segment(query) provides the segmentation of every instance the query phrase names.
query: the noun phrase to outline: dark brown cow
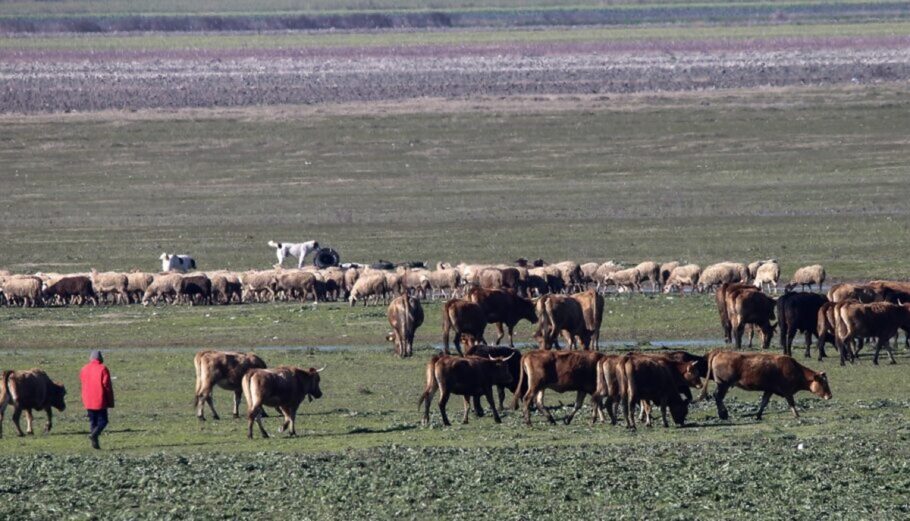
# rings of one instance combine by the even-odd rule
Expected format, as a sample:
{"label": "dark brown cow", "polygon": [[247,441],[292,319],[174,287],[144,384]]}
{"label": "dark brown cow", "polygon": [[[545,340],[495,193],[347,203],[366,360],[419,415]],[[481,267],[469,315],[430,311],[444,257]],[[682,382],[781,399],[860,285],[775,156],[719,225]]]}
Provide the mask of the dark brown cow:
{"label": "dark brown cow", "polygon": [[[896,363],[890,341],[897,335],[900,328],[910,327],[910,305],[901,305],[879,302],[868,304],[856,303],[848,301],[837,304],[835,308],[835,329],[837,346],[842,351],[852,344],[853,339],[865,337],[878,337],[873,358],[873,364],[877,365],[880,351],[883,347],[887,349],[891,365]],[[854,351],[854,355],[859,352],[860,347]]]}
{"label": "dark brown cow", "polygon": [[[628,428],[635,429],[634,407],[636,403],[654,402],[660,406],[664,426],[669,427],[666,415],[666,410],[669,406],[674,422],[679,425],[684,425],[690,399],[683,400],[680,396],[680,389],[689,390],[674,362],[659,356],[645,356],[629,354],[622,357],[619,387],[624,391],[623,412]],[[651,415],[646,413],[646,425],[651,426]]]}
{"label": "dark brown cow", "polygon": [[253,439],[253,422],[257,423],[264,439],[269,437],[262,424],[263,406],[275,407],[284,417],[284,423],[278,432],[283,432],[289,428],[289,436],[296,436],[296,416],[299,406],[306,398],[317,399],[322,397],[319,374],[326,368],[317,369],[313,368],[305,369],[289,366],[281,366],[271,369],[251,369],[242,379],[242,389],[248,405],[248,438]]}
{"label": "dark brown cow", "polygon": [[420,302],[417,298],[404,294],[392,300],[387,311],[387,318],[393,330],[387,336],[387,340],[394,342],[396,353],[399,357],[410,357],[413,353],[413,344],[416,331],[422,324],[424,320],[424,313]]}
{"label": "dark brown cow", "polygon": [[27,423],[26,433],[33,434],[33,410],[44,410],[47,415],[47,422],[44,432],[49,433],[52,427],[52,407],[64,412],[66,407],[65,402],[66,390],[64,386],[51,380],[43,370],[37,369],[32,369],[25,371],[3,371],[2,376],[2,387],[0,387],[0,437],[2,437],[2,425],[6,409],[9,404],[13,405],[14,410],[12,418],[19,436],[24,436],[20,423],[21,414],[25,410]]}
{"label": "dark brown cow", "polygon": [[758,326],[762,335],[762,349],[768,349],[770,345],[776,325],[771,322],[775,317],[775,309],[776,301],[772,298],[759,291],[734,290],[727,293],[726,300],[727,311],[734,338],[734,344],[737,349],[741,348],[743,335],[747,324]]}
{"label": "dark brown cow", "polygon": [[[805,335],[805,358],[810,357],[810,349],[813,335],[818,333],[818,325],[819,309],[829,301],[824,295],[808,292],[791,292],[780,297],[777,302],[777,312],[780,330],[780,343],[784,354],[792,356],[792,346],[795,335],[801,330]],[[824,349],[819,348],[819,361],[825,356]]]}
{"label": "dark brown cow", "polygon": [[558,338],[561,332],[568,346],[574,348],[580,343],[585,350],[590,349],[592,333],[588,328],[588,321],[581,303],[571,296],[547,294],[539,298],[535,305],[538,321],[538,329],[534,336],[537,340],[541,349],[558,348]]}
{"label": "dark brown cow", "polygon": [[761,291],[752,285],[743,283],[724,283],[715,290],[715,301],[724,333],[724,341],[729,344],[733,341],[731,321],[727,305],[727,295],[737,290],[746,291]]}
{"label": "dark brown cow", "polygon": [[485,344],[484,331],[487,324],[485,312],[481,306],[468,300],[460,299],[452,299],[443,304],[443,337],[444,353],[449,355],[449,339],[451,330],[455,330],[454,343],[457,350],[461,355],[463,339],[468,348],[477,343]]}
{"label": "dark brown cow", "polygon": [[799,417],[793,397],[798,391],[807,390],[826,400],[831,399],[831,393],[825,373],[811,370],[803,366],[790,356],[764,353],[748,353],[720,350],[715,350],[708,353],[708,377],[702,390],[701,399],[706,399],[709,383],[712,379],[718,386],[715,396],[719,417],[725,421],[729,416],[723,400],[729,389],[734,386],[750,391],[762,391],[763,395],[756,419],[760,420],[763,412],[772,394],[785,398],[795,417]]}
{"label": "dark brown cow", "polygon": [[508,358],[485,358],[476,356],[456,357],[443,354],[433,356],[426,366],[426,387],[418,403],[418,408],[423,407],[422,423],[426,426],[429,422],[429,409],[432,398],[438,388],[440,392],[438,406],[445,426],[451,425],[446,412],[446,405],[451,394],[464,396],[464,414],[462,423],[467,423],[471,397],[485,396],[490,406],[496,423],[502,423],[493,398],[492,387],[496,385],[512,385],[513,377],[508,364]]}
{"label": "dark brown cow", "polygon": [[194,364],[196,372],[195,405],[197,417],[204,422],[204,404],[208,403],[215,420],[220,419],[213,406],[212,390],[215,385],[234,392],[233,413],[234,418],[239,418],[239,405],[242,394],[242,379],[249,370],[256,368],[266,368],[265,362],[254,353],[227,352],[208,350],[198,351],[194,358]]}
{"label": "dark brown cow", "polygon": [[[514,348],[482,345],[474,345],[464,353],[469,356],[478,356],[484,358],[494,358],[507,360],[508,366],[512,376],[512,381],[507,384],[497,384],[498,396],[498,401],[500,410],[504,409],[505,388],[514,394],[524,391],[517,388],[520,374],[520,366],[521,352]],[[480,417],[483,415],[479,397],[475,397],[475,409]]]}
{"label": "dark brown cow", "polygon": [[498,333],[494,343],[497,347],[504,336],[503,324],[507,327],[509,338],[509,346],[514,347],[513,335],[515,326],[523,319],[533,323],[537,323],[537,317],[534,306],[531,300],[519,296],[511,291],[501,290],[494,290],[479,288],[472,288],[467,297],[471,301],[479,305],[484,311],[487,323],[494,324]]}
{"label": "dark brown cow", "polygon": [[[519,399],[523,400],[524,417],[527,425],[531,425],[530,414],[531,399],[536,400],[537,410],[544,414],[551,424],[556,424],[554,419],[543,403],[544,391],[550,389],[560,393],[571,391],[576,391],[576,400],[574,409],[564,419],[565,423],[569,424],[582,405],[586,395],[595,393],[597,389],[597,365],[604,355],[596,352],[533,350],[522,355],[518,389],[525,389],[524,394],[516,393],[513,398],[512,409],[517,409]],[[602,416],[602,412],[595,401],[594,414]]]}

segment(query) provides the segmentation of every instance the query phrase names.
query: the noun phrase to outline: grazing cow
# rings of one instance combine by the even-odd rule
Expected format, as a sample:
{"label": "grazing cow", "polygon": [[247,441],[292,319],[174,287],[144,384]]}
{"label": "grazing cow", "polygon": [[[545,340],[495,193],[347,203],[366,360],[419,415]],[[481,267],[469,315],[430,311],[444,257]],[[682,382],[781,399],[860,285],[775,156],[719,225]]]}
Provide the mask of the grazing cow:
{"label": "grazing cow", "polygon": [[[829,300],[823,295],[808,292],[802,293],[791,292],[780,297],[777,302],[777,312],[780,330],[780,343],[784,354],[792,357],[792,348],[793,340],[797,332],[803,332],[805,336],[806,347],[805,354],[806,358],[810,357],[810,350],[813,334],[817,334],[819,309]],[[824,356],[824,350],[819,348],[819,362]]]}
{"label": "grazing cow", "polygon": [[219,416],[215,410],[213,403],[212,390],[215,385],[234,392],[233,413],[234,418],[239,418],[239,405],[242,393],[242,378],[249,370],[257,368],[266,368],[265,362],[259,357],[252,353],[227,352],[208,350],[198,351],[194,358],[194,363],[196,374],[195,401],[196,414],[199,419],[204,421],[204,404],[208,403],[214,419],[218,420]]}
{"label": "grazing cow", "polygon": [[174,271],[185,272],[196,269],[197,266],[195,261],[190,255],[182,255],[162,253],[159,258],[162,263],[161,272],[170,272]]}
{"label": "grazing cow", "polygon": [[[688,410],[688,405],[691,398],[685,381],[673,362],[663,357],[628,354],[621,360],[620,387],[624,392],[623,411],[628,428],[636,429],[633,410],[636,403],[650,401],[660,405],[664,427],[669,427],[665,411],[669,406],[674,422],[678,425],[684,425]],[[689,398],[684,400],[680,396],[680,388],[684,388]],[[646,414],[646,426],[651,426],[650,414]]]}
{"label": "grazing cow", "polygon": [[[878,337],[873,358],[873,364],[877,365],[880,351],[883,347],[887,349],[891,365],[896,363],[891,345],[890,340],[897,335],[900,328],[910,327],[910,304],[900,305],[883,302],[878,302],[869,304],[847,301],[838,304],[835,308],[835,332],[837,345],[842,354],[842,365],[844,357],[844,350],[851,345],[854,339],[866,337]],[[861,346],[854,351],[854,355],[859,353]]]}
{"label": "grazing cow", "polygon": [[27,423],[26,433],[33,434],[33,410],[44,410],[47,415],[47,422],[44,432],[49,433],[52,427],[52,407],[62,412],[66,409],[65,400],[66,390],[64,386],[51,380],[43,370],[37,369],[32,369],[25,371],[3,371],[0,392],[0,437],[2,437],[2,424],[7,406],[11,403],[14,409],[12,419],[20,437],[25,435],[22,430],[20,424],[21,413],[25,410]]}
{"label": "grazing cow", "polygon": [[387,317],[392,330],[387,336],[387,340],[394,342],[396,354],[400,357],[410,357],[413,353],[413,343],[416,330],[421,326],[424,320],[424,313],[420,302],[417,298],[404,294],[392,300],[387,311]]}
{"label": "grazing cow", "polygon": [[296,436],[296,415],[300,404],[306,399],[318,399],[322,397],[319,374],[326,368],[317,369],[313,368],[306,369],[288,366],[282,366],[271,369],[252,369],[243,376],[242,383],[243,393],[248,405],[248,438],[253,439],[253,422],[257,423],[263,438],[270,437],[262,424],[263,406],[275,407],[285,418],[279,433],[289,429],[289,436]]}
{"label": "grazing cow", "polygon": [[[587,351],[566,351],[560,352],[545,350],[534,350],[522,354],[518,388],[525,389],[524,393],[516,393],[513,397],[512,409],[517,409],[519,400],[523,401],[524,418],[527,425],[531,425],[530,412],[531,399],[535,400],[537,410],[543,414],[551,424],[556,424],[554,419],[543,403],[545,389],[549,389],[560,393],[570,391],[576,391],[575,407],[564,419],[565,424],[569,424],[582,405],[586,395],[595,393],[597,389],[597,365],[605,355],[599,352]],[[594,415],[602,415],[602,411],[595,400]]]}
{"label": "grazing cow", "polygon": [[443,317],[443,350],[445,354],[449,354],[449,339],[450,331],[454,329],[455,333],[454,342],[457,351],[462,355],[462,341],[464,341],[467,349],[477,343],[485,344],[484,331],[487,324],[486,314],[480,305],[465,299],[452,299],[444,303],[442,313]]}
{"label": "grazing cow", "polygon": [[493,398],[492,387],[496,385],[510,385],[514,379],[507,362],[510,358],[485,358],[477,356],[456,357],[441,354],[433,356],[426,366],[426,386],[418,403],[418,408],[423,407],[422,425],[428,425],[430,403],[437,388],[441,391],[438,406],[445,426],[451,425],[446,412],[446,405],[451,394],[464,396],[464,414],[462,423],[467,423],[471,397],[485,396],[492,411],[495,423],[502,423]]}
{"label": "grazing cow", "polygon": [[528,299],[522,297],[510,291],[475,288],[470,289],[468,296],[469,300],[479,305],[483,310],[488,324],[494,324],[497,330],[497,336],[493,344],[498,346],[504,336],[503,324],[507,327],[509,338],[509,346],[514,347],[513,335],[515,326],[523,319],[527,320],[533,324],[537,322],[537,317],[533,303]]}
{"label": "grazing cow", "polygon": [[734,344],[738,350],[742,345],[742,338],[747,324],[751,324],[759,327],[762,337],[762,349],[769,349],[775,326],[771,321],[775,319],[774,309],[776,303],[774,299],[758,291],[733,290],[726,295],[726,306],[734,338]]}
{"label": "grazing cow", "polygon": [[569,348],[576,348],[579,341],[585,350],[590,349],[592,333],[588,326],[588,321],[581,303],[571,296],[557,295],[544,295],[538,299],[535,305],[538,321],[538,328],[534,336],[538,342],[540,349],[558,348],[558,336],[562,333]]}
{"label": "grazing cow", "polygon": [[772,394],[785,398],[795,418],[799,418],[793,396],[798,391],[807,390],[827,401],[832,396],[827,377],[824,372],[816,372],[803,366],[790,356],[764,353],[745,353],[721,350],[715,350],[708,353],[708,376],[701,394],[702,401],[707,397],[708,383],[713,380],[717,385],[715,397],[719,417],[724,420],[730,417],[723,401],[729,389],[734,386],[750,391],[762,391],[763,395],[756,419],[761,420],[762,414]]}
{"label": "grazing cow", "polygon": [[758,289],[750,285],[742,283],[724,283],[715,290],[715,301],[724,333],[724,339],[725,343],[731,343],[733,339],[732,334],[733,330],[731,325],[730,312],[727,306],[727,296],[735,291],[759,291]]}
{"label": "grazing cow", "polygon": [[316,240],[299,243],[293,243],[269,241],[268,245],[276,250],[276,255],[278,262],[278,266],[282,265],[284,261],[289,255],[298,258],[298,269],[303,267],[306,257],[312,252],[320,248]]}

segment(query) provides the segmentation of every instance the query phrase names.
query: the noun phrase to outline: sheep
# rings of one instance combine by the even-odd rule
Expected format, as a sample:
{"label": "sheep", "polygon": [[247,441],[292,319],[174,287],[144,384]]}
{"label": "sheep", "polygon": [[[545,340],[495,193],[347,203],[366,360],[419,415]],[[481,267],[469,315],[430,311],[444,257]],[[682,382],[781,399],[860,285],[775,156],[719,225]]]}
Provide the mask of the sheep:
{"label": "sheep", "polygon": [[611,260],[600,265],[595,272],[594,276],[594,280],[597,285],[597,289],[599,292],[604,285],[604,283],[606,276],[612,273],[623,269],[621,265]]}
{"label": "sheep", "polygon": [[326,285],[326,296],[332,300],[337,300],[340,298],[346,298],[347,290],[345,284],[345,270],[338,267],[330,267],[320,271],[325,281]]}
{"label": "sheep", "polygon": [[130,303],[139,303],[145,291],[154,279],[153,274],[151,274],[135,270],[126,274],[127,280],[127,298]]}
{"label": "sheep", "polygon": [[408,294],[417,296],[420,298],[426,298],[430,285],[427,278],[428,270],[421,268],[412,268],[400,267],[395,271],[400,275],[402,288],[408,292]]}
{"label": "sheep", "polygon": [[760,289],[763,290],[766,283],[774,293],[777,293],[777,289],[780,277],[780,267],[777,261],[772,259],[767,261],[761,261],[761,264],[757,268],[755,273],[753,276],[753,284]]}
{"label": "sheep", "polygon": [[694,291],[699,283],[702,271],[699,265],[695,264],[686,264],[688,265],[678,266],[671,271],[664,286],[664,292],[669,293],[674,290],[678,290],[682,294],[684,286],[690,286]]}
{"label": "sheep", "polygon": [[580,268],[582,276],[582,281],[586,286],[595,282],[594,277],[597,270],[600,264],[593,262],[580,264]]}
{"label": "sheep", "polygon": [[229,304],[235,301],[242,302],[242,286],[239,276],[234,273],[225,271],[207,272],[212,284],[212,301],[224,304]]}
{"label": "sheep", "polygon": [[480,273],[478,280],[479,282],[479,286],[485,289],[503,289],[503,276],[502,271],[497,268],[487,268]]}
{"label": "sheep", "polygon": [[111,296],[111,302],[115,304],[120,303],[128,303],[128,279],[126,275],[122,273],[110,272],[99,273],[96,269],[91,269],[91,279],[94,290],[100,300],[106,301],[108,296]]}
{"label": "sheep", "polygon": [[355,283],[351,291],[349,298],[350,305],[354,306],[358,300],[362,300],[365,307],[368,299],[372,299],[378,301],[381,297],[385,301],[388,288],[386,275],[382,273],[362,274]]}
{"label": "sheep", "polygon": [[152,281],[147,288],[142,297],[142,304],[146,307],[150,302],[154,305],[158,305],[159,299],[163,299],[166,303],[176,301],[182,279],[181,273],[166,272],[154,276]]}
{"label": "sheep", "polygon": [[702,271],[699,280],[698,287],[700,291],[704,291],[725,283],[737,282],[744,281],[743,276],[748,277],[748,268],[741,264],[729,262],[721,262],[707,267]]}
{"label": "sheep", "polygon": [[651,282],[651,287],[652,291],[656,291],[660,280],[660,266],[658,263],[651,261],[646,261],[639,264],[635,267],[639,272],[641,277],[641,281],[648,280]]}
{"label": "sheep", "polygon": [[301,301],[305,301],[309,295],[313,295],[314,302],[318,300],[316,289],[316,282],[317,278],[315,273],[302,270],[293,269],[278,271],[277,282],[275,289],[283,293],[285,299],[296,299]]}
{"label": "sheep", "polygon": [[613,272],[607,275],[604,280],[604,288],[612,284],[617,286],[619,291],[629,290],[630,291],[641,291],[640,283],[642,276],[636,267]]}
{"label": "sheep", "polygon": [[489,265],[469,264],[460,263],[455,269],[459,271],[462,284],[465,285],[479,285],[479,279],[481,272],[490,267]]}
{"label": "sheep", "polygon": [[41,295],[43,281],[39,277],[27,275],[14,275],[5,278],[2,289],[4,295],[9,305],[20,305],[23,307],[34,307],[42,304],[43,302]]}
{"label": "sheep", "polygon": [[203,304],[212,304],[212,283],[208,276],[203,273],[196,272],[183,275],[178,287],[178,299],[195,306],[197,302]]}
{"label": "sheep", "polygon": [[551,265],[556,269],[563,280],[567,292],[568,291],[578,291],[582,290],[582,283],[583,279],[581,270],[579,264],[573,261],[564,261]]}
{"label": "sheep", "polygon": [[789,284],[785,285],[785,291],[791,291],[799,284],[804,291],[808,285],[810,291],[813,284],[817,284],[820,292],[826,277],[824,266],[816,264],[799,268],[794,274]]}
{"label": "sheep", "polygon": [[[442,268],[437,270],[425,273],[425,276],[431,289],[431,296],[437,291],[441,293],[443,297],[447,299],[454,296],[461,284],[461,275],[458,270],[451,268]],[[445,294],[447,290],[452,292],[450,295]],[[437,268],[441,265],[445,263],[438,263]]]}
{"label": "sheep", "polygon": [[344,284],[345,292],[346,296],[349,296],[352,289],[357,280],[361,274],[362,269],[356,268],[348,268],[344,274]]}
{"label": "sheep", "polygon": [[56,301],[63,305],[75,303],[81,306],[88,301],[97,306],[96,295],[90,278],[82,275],[70,275],[54,279],[49,283],[45,283],[42,293],[42,298],[46,304],[50,304]]}
{"label": "sheep", "polygon": [[256,301],[261,302],[266,298],[274,301],[278,283],[278,272],[275,270],[265,270],[261,271],[251,270],[243,273],[240,277],[242,288],[243,300],[248,301],[255,298]]}
{"label": "sheep", "polygon": [[682,265],[680,262],[675,261],[666,262],[660,265],[660,274],[659,281],[661,286],[666,287],[667,281],[669,280],[670,276],[674,269]]}
{"label": "sheep", "polygon": [[[386,280],[386,293],[401,294],[404,290],[402,276],[397,273],[387,271],[383,273]],[[384,295],[384,302],[388,302],[388,295]]]}

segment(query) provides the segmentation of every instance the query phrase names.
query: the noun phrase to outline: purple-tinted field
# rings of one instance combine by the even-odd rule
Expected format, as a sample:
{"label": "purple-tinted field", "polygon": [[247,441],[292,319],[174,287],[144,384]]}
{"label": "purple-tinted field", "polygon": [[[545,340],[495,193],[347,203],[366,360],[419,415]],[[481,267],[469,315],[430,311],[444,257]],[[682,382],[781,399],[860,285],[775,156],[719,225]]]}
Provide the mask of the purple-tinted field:
{"label": "purple-tinted field", "polygon": [[382,47],[144,51],[0,51],[0,112],[44,112],[128,109],[335,103],[430,98],[466,98],[481,96],[618,93],[802,85],[862,84],[910,79],[910,37],[797,38],[730,40],[591,42],[546,44],[438,45]]}

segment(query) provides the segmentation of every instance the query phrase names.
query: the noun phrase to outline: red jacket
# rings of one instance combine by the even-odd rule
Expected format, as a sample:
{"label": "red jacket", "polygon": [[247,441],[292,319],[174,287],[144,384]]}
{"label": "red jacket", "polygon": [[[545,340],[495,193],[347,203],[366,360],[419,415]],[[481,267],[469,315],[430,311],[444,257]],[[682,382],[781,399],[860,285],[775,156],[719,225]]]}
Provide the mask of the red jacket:
{"label": "red jacket", "polygon": [[106,366],[97,360],[92,360],[82,368],[80,375],[82,394],[82,399],[85,409],[90,410],[98,410],[114,407],[114,397],[110,374]]}

